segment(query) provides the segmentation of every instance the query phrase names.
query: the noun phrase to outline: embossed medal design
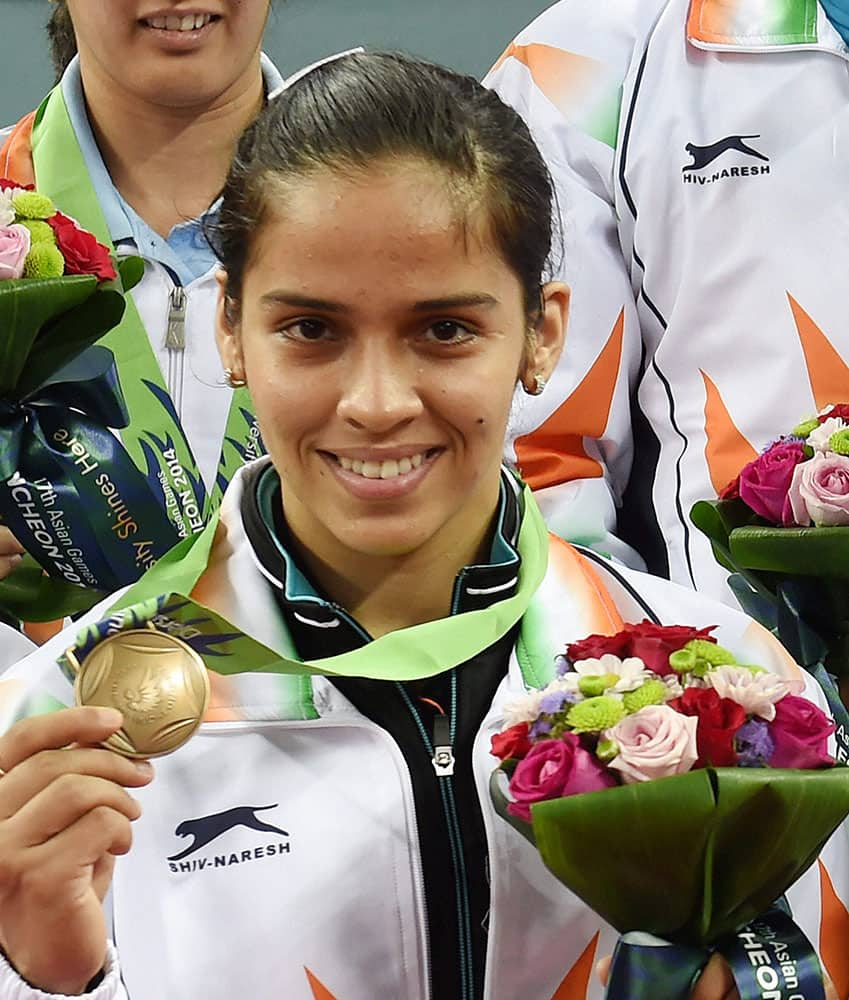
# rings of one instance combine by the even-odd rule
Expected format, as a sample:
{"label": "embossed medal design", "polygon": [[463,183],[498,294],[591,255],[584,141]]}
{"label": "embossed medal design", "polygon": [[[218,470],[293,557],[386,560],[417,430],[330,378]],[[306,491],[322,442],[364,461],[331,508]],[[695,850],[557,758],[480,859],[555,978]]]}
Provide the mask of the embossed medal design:
{"label": "embossed medal design", "polygon": [[125,724],[104,743],[111,749],[129,758],[147,758],[165,755],[179,748],[197,731],[208,705],[210,688],[207,670],[201,657],[181,639],[150,627],[120,632],[103,640],[79,664],[71,649],[65,656],[76,671],[75,692],[77,704],[115,708],[123,714]]}

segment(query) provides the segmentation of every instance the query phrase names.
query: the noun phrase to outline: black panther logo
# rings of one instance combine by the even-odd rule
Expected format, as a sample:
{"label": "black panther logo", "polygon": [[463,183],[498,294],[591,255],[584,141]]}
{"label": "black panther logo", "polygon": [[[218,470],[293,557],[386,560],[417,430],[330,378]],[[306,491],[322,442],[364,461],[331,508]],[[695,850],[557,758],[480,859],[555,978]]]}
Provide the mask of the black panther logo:
{"label": "black panther logo", "polygon": [[684,148],[693,159],[693,163],[682,167],[683,172],[703,169],[726,151],[733,150],[755,158],[768,162],[769,158],[746,144],[743,140],[760,138],[760,135],[732,135],[705,146],[699,146],[688,142]]}
{"label": "black panther logo", "polygon": [[256,816],[257,812],[276,808],[278,803],[263,807],[237,807],[217,814],[181,822],[175,830],[175,835],[182,837],[194,836],[194,842],[182,852],[168,858],[169,861],[178,861],[201,849],[231,829],[241,826],[260,832],[276,833],[288,837],[288,832],[263,821]]}

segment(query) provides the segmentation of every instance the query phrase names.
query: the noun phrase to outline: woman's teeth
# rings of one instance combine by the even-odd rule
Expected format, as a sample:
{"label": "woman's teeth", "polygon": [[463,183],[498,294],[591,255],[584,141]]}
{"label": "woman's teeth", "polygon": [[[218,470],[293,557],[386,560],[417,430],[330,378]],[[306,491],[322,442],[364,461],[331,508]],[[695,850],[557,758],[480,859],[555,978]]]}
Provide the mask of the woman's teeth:
{"label": "woman's teeth", "polygon": [[150,18],[146,23],[152,28],[171,31],[187,31],[198,30],[212,21],[212,14],[190,14],[183,16],[166,16]]}
{"label": "woman's teeth", "polygon": [[389,479],[409,473],[412,469],[420,467],[425,457],[424,452],[397,460],[386,460],[381,462],[373,461],[364,461],[342,457],[338,457],[339,464],[346,470],[370,479]]}

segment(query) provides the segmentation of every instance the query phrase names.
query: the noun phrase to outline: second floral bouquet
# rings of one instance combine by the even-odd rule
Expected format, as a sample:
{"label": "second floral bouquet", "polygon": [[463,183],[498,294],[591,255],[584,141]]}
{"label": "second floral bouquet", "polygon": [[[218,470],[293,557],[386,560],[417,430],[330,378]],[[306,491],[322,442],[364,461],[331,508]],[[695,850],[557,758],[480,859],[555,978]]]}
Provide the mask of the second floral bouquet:
{"label": "second floral bouquet", "polygon": [[[835,723],[815,704],[803,696],[804,681],[786,679],[750,663],[742,663],[712,636],[713,630],[641,622],[611,635],[594,635],[569,645],[558,659],[558,675],[546,686],[506,706],[503,731],[492,739],[492,753],[503,762],[492,778],[492,797],[501,815],[534,843],[553,874],[623,935],[614,963],[609,998],[685,997],[712,949],[744,954],[734,970],[742,998],[762,995],[746,986],[745,934],[789,942],[784,973],[773,951],[774,974],[807,983],[802,997],[823,997],[817,958],[797,927],[783,913],[762,917],[814,860],[849,809],[849,772],[836,764],[828,749]],[[588,844],[593,858],[603,859],[604,878],[588,859]],[[505,772],[510,777],[507,797],[501,788]]]}

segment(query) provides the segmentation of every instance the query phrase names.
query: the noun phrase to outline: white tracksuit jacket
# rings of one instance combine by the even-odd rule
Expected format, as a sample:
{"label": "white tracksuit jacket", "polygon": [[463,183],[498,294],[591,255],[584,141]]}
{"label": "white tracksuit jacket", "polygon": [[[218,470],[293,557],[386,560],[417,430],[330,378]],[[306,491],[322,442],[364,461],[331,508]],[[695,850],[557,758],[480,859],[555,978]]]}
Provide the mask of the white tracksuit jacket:
{"label": "white tracksuit jacket", "polygon": [[[115,940],[105,980],[89,995],[94,1000],[230,1000],[241,995],[256,1000],[429,1000],[427,936],[417,829],[409,772],[396,743],[323,678],[312,678],[312,701],[319,717],[309,721],[288,696],[293,682],[278,676],[246,674],[231,678],[212,673],[214,707],[199,733],[181,751],[157,761],[155,781],[137,794],[145,813],[134,825],[133,850],[117,861],[109,907]],[[595,960],[612,952],[616,933],[548,873],[529,843],[492,811],[487,784],[496,761],[489,753],[490,737],[502,728],[502,705],[526,690],[515,653],[474,744],[474,768],[488,840],[491,900],[485,997],[489,1000],[601,1000],[603,991],[593,972]],[[534,641],[552,655],[570,641],[611,627],[602,596],[605,590],[626,622],[645,617],[635,592],[664,623],[719,624],[718,640],[742,658],[788,676],[803,676],[774,639],[741,614],[668,582],[585,561],[557,538],[551,542],[548,572],[532,603]],[[225,527],[195,592],[237,626],[272,646],[281,626],[278,606],[246,538],[239,507],[243,475],[238,473],[225,496],[221,517]],[[849,843],[842,827],[827,844],[821,860],[790,891],[795,917],[828,963],[843,961],[849,917]],[[73,694],[53,658],[71,643],[66,632],[0,677],[0,731],[8,725],[34,690],[68,704]],[[192,852],[188,832],[201,829],[201,818],[244,806],[248,821],[207,832],[201,849]],[[31,989],[0,958],[0,999],[35,1000],[46,995]],[[823,704],[817,684],[805,675],[808,695]]]}
{"label": "white tracksuit jacket", "polygon": [[[643,552],[652,571],[732,601],[706,540],[687,521],[693,502],[714,496],[757,451],[825,403],[849,399],[849,326],[844,291],[849,264],[849,50],[814,0],[560,0],[520,33],[493,68],[487,81],[527,119],[554,175],[564,224],[564,275],[573,288],[573,307],[561,367],[544,395],[526,404],[514,429],[516,454],[552,527],[570,539],[593,541],[614,528],[614,506],[624,503],[623,534]],[[633,416],[629,415],[628,392],[637,392]]]}

